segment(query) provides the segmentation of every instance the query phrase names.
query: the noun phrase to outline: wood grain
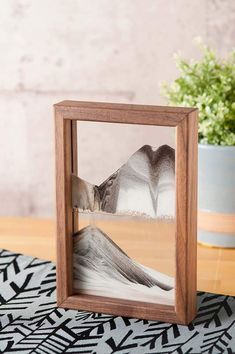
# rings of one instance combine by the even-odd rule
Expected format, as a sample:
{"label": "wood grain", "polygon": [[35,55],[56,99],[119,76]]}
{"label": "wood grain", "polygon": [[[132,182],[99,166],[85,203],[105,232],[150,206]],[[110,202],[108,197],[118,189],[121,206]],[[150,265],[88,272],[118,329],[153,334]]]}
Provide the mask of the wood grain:
{"label": "wood grain", "polygon": [[[84,309],[90,311],[99,311],[126,316],[161,320],[186,324],[192,320],[196,313],[196,222],[197,162],[197,110],[186,108],[113,104],[67,101],[55,105],[56,126],[57,196],[58,255],[57,259],[58,277],[58,304],[63,307],[70,307]],[[168,126],[176,126],[176,251],[175,255],[176,261],[176,302],[175,306],[156,305],[130,301],[123,302],[119,299],[106,299],[95,296],[72,295],[72,266],[71,262],[72,256],[71,236],[73,229],[73,223],[71,205],[71,176],[73,169],[73,150],[77,144],[76,139],[72,131],[73,120],[79,120],[136,124]]]}
{"label": "wood grain", "polygon": [[153,304],[143,302],[126,300],[99,296],[89,295],[76,294],[68,298],[62,303],[61,307],[67,308],[78,309],[78,303],[79,305],[79,309],[84,310],[92,311],[91,308],[96,309],[95,311],[107,314],[120,315],[127,317],[131,317],[143,319],[156,320],[156,315],[159,321],[174,323],[180,323],[184,324],[177,316],[175,312],[172,310],[172,306]]}
{"label": "wood grain", "polygon": [[176,128],[176,237],[176,275],[175,273],[176,280],[176,311],[181,321],[186,320],[187,316],[187,268],[187,253],[186,255],[187,247],[187,199],[187,142],[187,121],[183,120]]}
{"label": "wood grain", "polygon": [[[188,275],[186,278],[188,283],[186,287],[187,289],[187,315],[186,322],[189,322],[196,316],[197,306],[196,292],[197,288],[197,204],[198,170],[198,111],[194,111],[189,113],[189,117],[187,121],[188,152],[187,157],[187,196],[188,194],[187,203],[187,227],[186,231],[187,235],[186,266],[186,270]],[[192,278],[188,279],[190,275]]]}
{"label": "wood grain", "polygon": [[[0,217],[0,248],[42,259],[49,260],[55,263],[56,259],[56,225],[55,220],[51,219],[12,217]],[[235,249],[223,249],[203,246],[199,244],[197,246],[197,287],[198,291],[202,291],[227,295],[235,296],[235,283],[233,280],[235,277]],[[131,256],[141,262],[170,275],[174,275],[174,261],[172,254],[174,255],[174,245],[172,245],[172,240],[169,234],[169,230],[164,227],[160,229],[158,248],[154,247],[152,239],[152,244],[145,249],[140,241],[133,248],[133,236],[135,233],[133,226],[129,228],[124,237],[117,231],[122,231],[120,225],[118,230],[116,224],[114,230],[112,225],[103,225],[101,226],[109,230],[110,234],[115,235],[115,243],[122,245],[128,252],[132,251]],[[157,250],[154,259],[149,258],[149,247]],[[86,224],[82,224],[81,227],[86,226]]]}
{"label": "wood grain", "polygon": [[60,113],[56,111],[55,118],[56,165],[56,183],[57,227],[57,301],[59,306],[68,296],[72,295],[72,283],[73,279],[72,268],[72,245],[73,223],[71,193],[72,155],[71,138],[72,140],[72,123],[68,120],[64,120]]}
{"label": "wood grain", "polygon": [[[72,152],[71,150],[72,156],[72,173],[76,175],[78,174],[78,165],[77,146],[77,123],[76,121],[72,121]],[[76,228],[78,224],[78,213],[73,213],[73,233]]]}
{"label": "wood grain", "polygon": [[138,105],[102,103],[68,101],[64,101],[54,105],[56,111],[63,115],[64,119],[77,120],[94,121],[115,123],[132,124],[152,125],[167,126],[177,126],[182,120],[186,119],[189,113],[194,110],[190,108],[178,108],[155,106]]}
{"label": "wood grain", "polygon": [[79,108],[85,108],[102,109],[106,110],[107,109],[117,110],[132,111],[147,111],[171,113],[177,114],[177,116],[181,114],[188,114],[193,111],[195,111],[195,108],[181,107],[158,106],[154,105],[127,104],[118,103],[100,102],[78,101],[68,100],[64,100],[54,105],[55,107],[59,107],[69,111],[73,109],[76,110]]}

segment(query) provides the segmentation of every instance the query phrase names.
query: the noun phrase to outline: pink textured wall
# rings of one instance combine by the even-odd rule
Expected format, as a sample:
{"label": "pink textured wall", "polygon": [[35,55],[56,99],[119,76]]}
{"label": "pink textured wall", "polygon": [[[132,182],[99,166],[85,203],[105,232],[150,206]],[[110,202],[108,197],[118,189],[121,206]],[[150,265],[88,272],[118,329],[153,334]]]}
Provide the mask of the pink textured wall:
{"label": "pink textured wall", "polygon": [[178,0],[174,1],[156,0],[69,0],[41,1],[19,0],[1,1],[0,20],[0,44],[1,48],[0,63],[0,148],[1,156],[0,179],[0,215],[54,216],[54,140],[52,104],[63,99],[69,99],[158,104],[165,103],[159,93],[159,83],[164,80],[169,81],[175,79],[177,74],[172,54],[179,50],[187,57],[198,57],[198,52],[192,42],[193,38],[199,35],[207,42],[213,44],[222,55],[234,45],[235,25],[235,2],[231,0]]}

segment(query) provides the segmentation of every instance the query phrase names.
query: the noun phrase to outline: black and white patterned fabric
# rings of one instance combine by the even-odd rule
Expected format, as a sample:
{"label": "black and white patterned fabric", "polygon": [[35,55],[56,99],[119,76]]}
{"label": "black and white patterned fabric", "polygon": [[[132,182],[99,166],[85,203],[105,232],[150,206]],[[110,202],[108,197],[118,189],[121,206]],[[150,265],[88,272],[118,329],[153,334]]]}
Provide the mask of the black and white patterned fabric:
{"label": "black and white patterned fabric", "polygon": [[12,353],[27,354],[31,353],[42,354],[74,353],[79,354],[109,354],[113,353],[126,354],[155,354],[164,353],[189,354],[206,353],[210,354],[225,353],[231,354],[235,352],[235,298],[227,296],[198,292],[198,314],[195,320],[188,326],[175,325],[161,322],[126,318],[102,314],[62,309],[56,307],[55,265],[53,263],[6,251],[0,249],[0,353]]}

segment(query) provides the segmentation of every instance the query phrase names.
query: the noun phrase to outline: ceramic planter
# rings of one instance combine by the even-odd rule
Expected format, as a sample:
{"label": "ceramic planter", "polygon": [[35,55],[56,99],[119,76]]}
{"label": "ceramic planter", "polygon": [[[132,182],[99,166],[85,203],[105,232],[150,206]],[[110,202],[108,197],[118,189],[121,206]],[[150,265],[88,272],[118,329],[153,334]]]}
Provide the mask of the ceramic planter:
{"label": "ceramic planter", "polygon": [[204,244],[220,247],[235,248],[235,146],[225,146],[203,145],[199,144],[199,169],[198,173],[199,177],[198,195],[198,241]]}

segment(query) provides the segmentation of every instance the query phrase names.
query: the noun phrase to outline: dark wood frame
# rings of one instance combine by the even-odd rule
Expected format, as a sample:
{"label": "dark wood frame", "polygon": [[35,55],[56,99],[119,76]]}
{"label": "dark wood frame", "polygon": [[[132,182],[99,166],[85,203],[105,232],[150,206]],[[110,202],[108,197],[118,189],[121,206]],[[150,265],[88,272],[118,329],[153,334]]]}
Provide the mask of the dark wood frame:
{"label": "dark wood frame", "polygon": [[[189,323],[196,316],[196,248],[197,212],[197,109],[122,104],[64,101],[55,105],[56,171],[57,226],[57,303],[59,307],[77,309],[154,320],[183,324]],[[175,306],[164,305],[90,295],[74,294],[72,286],[72,238],[75,215],[72,210],[71,193],[71,173],[77,173],[77,151],[76,124],[78,120],[105,122],[167,126],[176,127],[176,257],[175,292]]]}

